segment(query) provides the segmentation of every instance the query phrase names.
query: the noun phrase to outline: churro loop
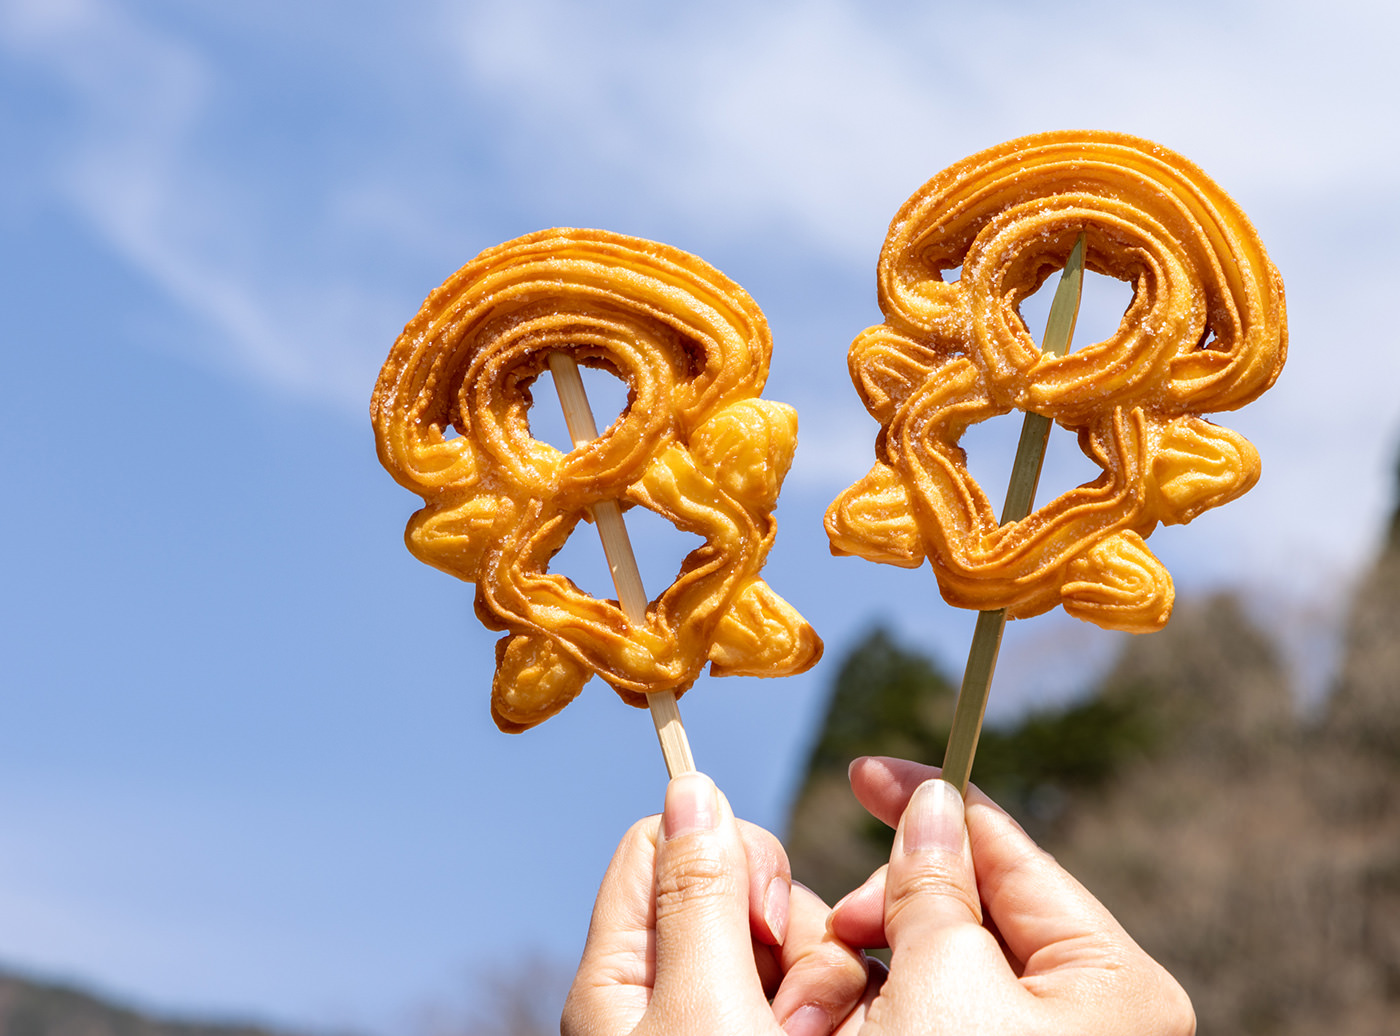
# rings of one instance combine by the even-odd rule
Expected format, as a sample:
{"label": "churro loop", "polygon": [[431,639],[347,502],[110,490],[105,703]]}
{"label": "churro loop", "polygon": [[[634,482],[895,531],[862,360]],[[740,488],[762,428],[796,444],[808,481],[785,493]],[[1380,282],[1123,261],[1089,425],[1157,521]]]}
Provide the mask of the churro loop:
{"label": "churro loop", "polygon": [[[758,576],[776,534],[772,511],[795,449],[797,417],[793,408],[760,398],[772,347],[766,321],[746,292],[707,264],[672,247],[596,230],[554,229],[529,235],[484,251],[435,290],[396,342],[381,372],[370,407],[380,459],[397,481],[423,498],[425,506],[408,521],[406,544],[420,560],[476,584],[476,611],[486,626],[508,633],[498,644],[491,711],[502,730],[521,731],[562,709],[597,672],[629,703],[645,707],[645,693],[688,689],[708,661],[712,674],[775,676],[801,671],[818,661],[822,643],[802,617]],[[685,557],[675,581],[648,605],[645,625],[632,625],[616,602],[596,599],[548,568],[551,559],[594,504],[609,500],[650,509],[706,542]],[[626,410],[598,439],[565,453],[532,437],[528,420],[532,384],[559,350],[622,378],[630,388]]]}
{"label": "churro loop", "polygon": [[[1108,628],[1147,632],[1166,623],[1173,599],[1171,577],[1142,541],[1160,523],[1182,523],[1247,491],[1259,478],[1258,454],[1244,438],[1199,416],[1242,407],[1273,384],[1285,360],[1287,335],[1282,281],[1245,216],[1221,189],[1185,159],[1152,143],[1117,133],[1046,133],[1009,142],[959,162],[930,181],[904,205],[891,224],[878,266],[879,304],[887,320],[857,336],[848,355],[852,379],[868,410],[882,423],[873,470],[834,501],[825,520],[833,551],[914,568],[929,558],[945,599],[954,605],[1026,617],[1062,604],[1071,614]],[[1002,526],[966,466],[959,440],[969,426],[1012,410],[1039,412],[1078,434],[1081,447],[1104,473],[1038,508],[1025,519]],[[1115,334],[1059,357],[1042,353],[1019,315],[1019,304],[1061,267],[1080,232],[1086,234],[1086,268],[1132,283],[1134,295]]]}

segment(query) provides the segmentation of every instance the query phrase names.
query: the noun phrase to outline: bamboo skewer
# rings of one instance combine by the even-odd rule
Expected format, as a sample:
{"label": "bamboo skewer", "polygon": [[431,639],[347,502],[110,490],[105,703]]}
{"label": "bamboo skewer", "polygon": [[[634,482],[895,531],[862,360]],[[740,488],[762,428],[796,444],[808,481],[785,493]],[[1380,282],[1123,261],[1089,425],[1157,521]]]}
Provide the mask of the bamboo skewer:
{"label": "bamboo skewer", "polygon": [[[644,627],[649,603],[619,505],[615,500],[605,500],[594,504],[592,512],[623,614],[633,626]],[[573,446],[577,448],[597,438],[598,432],[578,366],[571,354],[554,350],[547,358]],[[648,704],[670,777],[694,771],[696,767],[681,719],[675,694],[669,690],[646,695]]]}
{"label": "bamboo skewer", "polygon": [[[942,767],[942,778],[966,794],[1007,616],[1005,609],[981,612],[977,620]],[[1026,518],[1032,509],[1052,421],[1044,415],[1026,412],[1000,521],[1002,525]],[[1043,351],[1059,357],[1067,353],[1073,336],[1081,295],[1085,238],[1082,232],[1070,253],[1053,298],[1042,343]]]}

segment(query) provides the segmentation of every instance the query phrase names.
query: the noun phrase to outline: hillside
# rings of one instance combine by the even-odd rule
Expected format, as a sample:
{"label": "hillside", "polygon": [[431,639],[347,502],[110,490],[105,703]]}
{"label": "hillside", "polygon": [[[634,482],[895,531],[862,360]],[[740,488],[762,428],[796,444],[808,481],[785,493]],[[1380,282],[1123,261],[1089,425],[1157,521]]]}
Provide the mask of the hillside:
{"label": "hillside", "polygon": [[202,1023],[162,1020],[66,985],[40,981],[0,971],[0,1036],[291,1036],[251,1025]]}

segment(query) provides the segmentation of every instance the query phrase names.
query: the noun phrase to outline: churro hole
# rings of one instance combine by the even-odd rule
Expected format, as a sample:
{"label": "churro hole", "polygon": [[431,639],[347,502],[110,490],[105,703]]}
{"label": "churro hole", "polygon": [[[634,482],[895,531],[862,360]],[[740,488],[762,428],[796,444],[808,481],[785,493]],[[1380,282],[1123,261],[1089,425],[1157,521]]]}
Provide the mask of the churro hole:
{"label": "churro hole", "polygon": [[[1108,339],[1116,333],[1134,297],[1134,286],[1129,282],[1085,269],[1083,276],[1081,298],[1071,350],[1077,344],[1090,344]],[[1023,323],[1037,344],[1042,341],[1051,305],[1059,280],[1058,274],[1051,274],[1033,294],[1022,301],[1018,309]]]}
{"label": "churro hole", "polygon": [[[551,372],[545,369],[530,386],[531,404],[528,413],[530,434],[538,441],[545,442],[566,454],[574,448],[564,418]],[[600,438],[625,413],[629,405],[629,387],[625,381],[611,372],[595,367],[580,364],[579,370]]]}
{"label": "churro hole", "polygon": [[[1001,514],[1025,415],[1018,410],[970,426],[964,433],[959,444],[965,452],[967,470],[982,488],[998,518]],[[1078,435],[1052,422],[1037,490],[1031,510],[1054,499],[1066,491],[1096,479],[1103,473],[1101,468],[1080,449]]]}
{"label": "churro hole", "polygon": [[[674,582],[687,555],[705,542],[702,537],[683,531],[656,513],[639,506],[625,510],[624,519],[648,599],[655,600]],[[617,599],[617,594],[596,527],[589,521],[579,521],[562,548],[550,559],[547,570],[552,573],[567,576],[581,591],[601,600]]]}

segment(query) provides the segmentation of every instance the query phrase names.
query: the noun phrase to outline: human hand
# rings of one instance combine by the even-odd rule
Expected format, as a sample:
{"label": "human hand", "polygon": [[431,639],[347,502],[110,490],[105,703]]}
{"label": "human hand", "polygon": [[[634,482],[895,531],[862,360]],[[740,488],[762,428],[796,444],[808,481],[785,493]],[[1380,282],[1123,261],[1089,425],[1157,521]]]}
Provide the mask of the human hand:
{"label": "human hand", "polygon": [[792,883],[787,857],[777,839],[760,828],[737,821],[726,799],[706,775],[685,773],[669,782],[663,815],[638,821],[624,837],[607,871],[596,902],[582,961],[565,1005],[562,1023],[563,1036],[746,1036],[752,1034],[819,1036],[853,1034],[865,1015],[859,1006],[867,994],[868,970],[863,955],[840,942],[825,928],[830,909],[811,891]]}
{"label": "human hand", "polygon": [[836,936],[857,947],[889,946],[893,952],[890,974],[869,1009],[859,1036],[920,1036],[1030,1033],[1093,1036],[1186,1036],[1196,1031],[1194,1013],[1185,992],[1165,970],[1141,950],[1103,906],[1027,836],[1012,818],[974,787],[965,804],[952,786],[938,779],[938,769],[896,759],[866,758],[851,764],[851,783],[858,800],[875,816],[898,829],[889,865],[836,905],[829,925]]}

